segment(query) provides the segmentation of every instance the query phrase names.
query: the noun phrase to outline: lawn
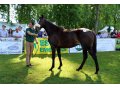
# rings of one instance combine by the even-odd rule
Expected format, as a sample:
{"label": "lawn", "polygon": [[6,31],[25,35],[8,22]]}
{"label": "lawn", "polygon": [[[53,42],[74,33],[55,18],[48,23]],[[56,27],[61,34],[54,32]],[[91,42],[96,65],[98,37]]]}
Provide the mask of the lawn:
{"label": "lawn", "polygon": [[20,55],[0,55],[0,83],[3,84],[14,84],[18,83],[23,84],[119,84],[120,82],[120,52],[118,51],[114,52],[99,52],[98,55],[98,59],[100,67],[100,71],[98,75],[96,75],[94,74],[95,70],[95,66],[93,61],[91,57],[89,56],[82,70],[78,72],[76,71],[76,67],[77,69],[80,63],[81,65],[82,59],[82,54],[62,54],[63,65],[62,70],[63,71],[60,71],[57,69],[59,65],[59,61],[57,57],[56,58],[56,64],[54,70],[53,68],[53,72],[48,71],[51,66],[51,55],[37,55],[32,58],[31,63],[34,65],[30,68],[26,67],[25,64],[25,56],[24,54]]}

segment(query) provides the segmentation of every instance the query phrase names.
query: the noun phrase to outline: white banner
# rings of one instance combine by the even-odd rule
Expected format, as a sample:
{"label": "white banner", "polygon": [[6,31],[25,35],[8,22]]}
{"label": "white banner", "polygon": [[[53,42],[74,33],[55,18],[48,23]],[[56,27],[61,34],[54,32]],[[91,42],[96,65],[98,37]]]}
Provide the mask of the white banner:
{"label": "white banner", "polygon": [[13,38],[0,38],[0,54],[22,54],[23,40],[22,38],[17,39]]}
{"label": "white banner", "polygon": [[103,38],[105,39],[100,38],[102,39],[97,39],[97,51],[115,51],[116,41],[116,39],[110,38]]}
{"label": "white banner", "polygon": [[69,49],[69,53],[78,53],[82,52],[82,48],[81,45],[78,45],[74,47]]}
{"label": "white banner", "polygon": [[[97,49],[98,53],[100,51],[115,51],[116,41],[116,39],[108,38],[100,38],[102,39],[97,39]],[[77,53],[82,52],[82,49],[80,45],[77,45],[77,46],[69,49],[69,52],[72,53]]]}

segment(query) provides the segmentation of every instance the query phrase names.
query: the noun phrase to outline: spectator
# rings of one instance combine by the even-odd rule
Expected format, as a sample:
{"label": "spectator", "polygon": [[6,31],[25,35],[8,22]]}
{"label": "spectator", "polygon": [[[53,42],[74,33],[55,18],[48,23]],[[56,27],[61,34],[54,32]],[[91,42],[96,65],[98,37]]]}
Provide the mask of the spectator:
{"label": "spectator", "polygon": [[47,38],[48,36],[45,30],[44,31],[42,35],[43,38]]}
{"label": "spectator", "polygon": [[108,36],[109,36],[107,32],[102,32],[101,34],[101,38],[108,38]]}
{"label": "spectator", "polygon": [[114,29],[113,33],[112,31],[111,34],[111,38],[117,38],[117,30]]}
{"label": "spectator", "polygon": [[7,27],[4,25],[2,25],[2,29],[0,31],[0,37],[6,37],[4,38],[8,37],[8,32],[5,28]]}
{"label": "spectator", "polygon": [[44,28],[41,28],[41,29],[38,34],[38,37],[42,38],[43,34],[44,30],[45,32]]}
{"label": "spectator", "polygon": [[117,33],[117,38],[120,38],[120,32]]}
{"label": "spectator", "polygon": [[13,32],[13,37],[18,38],[22,38],[22,35],[20,31],[19,32],[19,28],[15,28],[17,29]]}
{"label": "spectator", "polygon": [[101,33],[102,32],[98,32],[96,37],[98,38],[102,38]]}
{"label": "spectator", "polygon": [[13,30],[10,28],[8,31],[8,37],[13,37]]}
{"label": "spectator", "polygon": [[43,32],[41,31],[39,31],[38,36],[39,38],[43,38],[42,37]]}
{"label": "spectator", "polygon": [[21,32],[22,38],[24,38],[25,34],[25,32],[23,31],[21,26],[18,27],[20,34]]}

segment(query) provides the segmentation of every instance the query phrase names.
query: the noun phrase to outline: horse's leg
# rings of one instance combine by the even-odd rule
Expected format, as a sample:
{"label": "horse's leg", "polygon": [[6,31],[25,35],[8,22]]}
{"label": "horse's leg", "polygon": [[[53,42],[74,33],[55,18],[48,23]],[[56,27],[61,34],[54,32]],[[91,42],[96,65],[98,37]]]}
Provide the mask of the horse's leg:
{"label": "horse's leg", "polygon": [[92,57],[94,61],[96,66],[96,70],[95,74],[98,74],[99,69],[99,65],[98,64],[96,52],[95,53],[93,49],[91,49],[87,51],[89,52],[89,53]]}
{"label": "horse's leg", "polygon": [[57,68],[61,70],[62,62],[61,57],[61,53],[60,48],[57,48],[57,52],[60,63],[60,66]]}
{"label": "horse's leg", "polygon": [[54,69],[55,63],[55,54],[56,48],[55,47],[51,47],[52,51],[52,65],[50,69],[48,70],[51,71],[52,71],[53,67]]}
{"label": "horse's leg", "polygon": [[82,68],[85,63],[88,56],[87,51],[87,49],[83,49],[83,60],[81,64],[78,69],[75,70],[78,71],[81,69],[82,69]]}

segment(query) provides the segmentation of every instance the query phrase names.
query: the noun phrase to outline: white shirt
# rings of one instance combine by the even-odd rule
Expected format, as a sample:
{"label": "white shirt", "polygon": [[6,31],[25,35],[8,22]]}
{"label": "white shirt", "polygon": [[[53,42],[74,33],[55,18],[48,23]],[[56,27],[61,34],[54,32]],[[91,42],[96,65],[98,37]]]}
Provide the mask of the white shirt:
{"label": "white shirt", "polygon": [[0,30],[0,37],[8,37],[8,31],[6,30]]}
{"label": "white shirt", "polygon": [[102,33],[101,36],[103,38],[107,38],[108,37],[108,33]]}
{"label": "white shirt", "polygon": [[25,32],[22,30],[18,32],[22,35],[22,38],[24,38]]}
{"label": "white shirt", "polygon": [[22,36],[21,32],[17,31],[19,32],[14,31],[13,34],[13,36],[18,36],[22,37]]}

